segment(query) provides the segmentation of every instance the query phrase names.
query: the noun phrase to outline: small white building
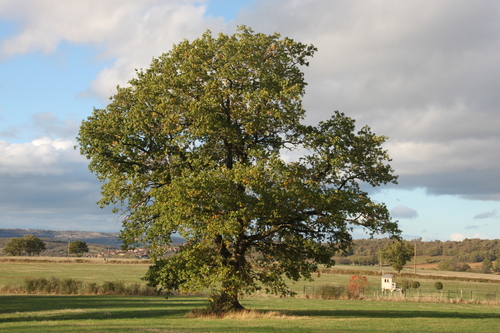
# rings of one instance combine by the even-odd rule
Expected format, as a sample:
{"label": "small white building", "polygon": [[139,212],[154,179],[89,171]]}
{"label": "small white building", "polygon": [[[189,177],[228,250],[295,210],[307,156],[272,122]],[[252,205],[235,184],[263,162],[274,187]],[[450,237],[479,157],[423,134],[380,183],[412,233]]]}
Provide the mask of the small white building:
{"label": "small white building", "polygon": [[383,274],[381,278],[381,286],[382,292],[388,290],[392,292],[398,289],[395,281],[394,280],[394,275],[390,274]]}

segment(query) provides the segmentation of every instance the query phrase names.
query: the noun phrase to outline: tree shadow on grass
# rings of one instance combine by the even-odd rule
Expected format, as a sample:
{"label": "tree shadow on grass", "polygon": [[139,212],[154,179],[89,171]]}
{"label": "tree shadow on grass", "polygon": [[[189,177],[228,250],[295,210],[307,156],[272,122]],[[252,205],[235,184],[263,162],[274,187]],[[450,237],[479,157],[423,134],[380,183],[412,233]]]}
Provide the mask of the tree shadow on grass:
{"label": "tree shadow on grass", "polygon": [[481,319],[500,319],[500,314],[492,313],[464,312],[436,311],[422,310],[424,311],[414,310],[409,311],[407,310],[320,310],[316,311],[300,310],[291,310],[293,311],[283,310],[283,312],[287,312],[288,314],[297,316],[320,317],[349,318],[347,317],[368,318],[390,319],[415,318],[438,318]]}
{"label": "tree shadow on grass", "polygon": [[206,301],[198,298],[191,298],[187,297],[167,300],[163,297],[119,296],[65,296],[43,295],[18,295],[14,296],[0,296],[0,322],[44,321],[51,320],[55,321],[64,320],[113,319],[136,318],[150,318],[166,316],[182,316],[193,308],[206,306]]}

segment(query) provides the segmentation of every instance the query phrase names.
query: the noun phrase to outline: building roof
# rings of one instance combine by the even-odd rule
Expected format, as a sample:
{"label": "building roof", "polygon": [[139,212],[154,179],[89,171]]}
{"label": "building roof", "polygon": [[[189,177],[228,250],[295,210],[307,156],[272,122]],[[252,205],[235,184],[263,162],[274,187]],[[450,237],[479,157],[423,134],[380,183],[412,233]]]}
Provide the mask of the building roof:
{"label": "building roof", "polygon": [[384,274],[383,273],[382,278],[392,278],[395,276],[392,274]]}

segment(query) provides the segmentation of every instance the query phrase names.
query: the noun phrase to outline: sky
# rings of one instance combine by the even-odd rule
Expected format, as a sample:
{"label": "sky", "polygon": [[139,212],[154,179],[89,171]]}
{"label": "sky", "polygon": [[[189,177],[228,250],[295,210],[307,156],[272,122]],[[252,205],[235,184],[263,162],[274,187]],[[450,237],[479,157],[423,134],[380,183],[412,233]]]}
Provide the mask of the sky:
{"label": "sky", "polygon": [[376,134],[389,136],[385,146],[393,160],[391,164],[399,178],[399,184],[369,190],[374,199],[387,205],[406,239],[441,240],[461,240],[465,238],[500,239],[500,20],[500,2],[487,0],[352,0],[348,1],[334,0],[86,0],[72,1],[50,0],[0,0],[0,228],[101,231],[118,232],[121,226],[119,219],[108,208],[100,209],[95,203],[100,197],[100,184],[87,168],[87,161],[74,148],[80,123],[96,108],[105,108],[117,85],[124,85],[135,76],[135,68],[147,68],[151,61],[184,39],[193,40],[207,30],[232,34],[238,25],[247,25],[255,31],[270,34],[276,32],[300,42],[316,45],[318,51],[304,70],[307,85],[304,106],[307,111],[306,123],[313,124],[330,117],[336,109],[355,119],[359,126],[369,125]]}

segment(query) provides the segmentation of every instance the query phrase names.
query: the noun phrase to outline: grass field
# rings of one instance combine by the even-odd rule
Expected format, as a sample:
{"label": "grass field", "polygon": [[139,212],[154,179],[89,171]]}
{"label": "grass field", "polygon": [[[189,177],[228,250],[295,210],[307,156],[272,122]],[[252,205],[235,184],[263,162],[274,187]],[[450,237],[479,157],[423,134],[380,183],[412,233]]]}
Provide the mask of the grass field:
{"label": "grass field", "polygon": [[[21,285],[26,278],[71,278],[86,282],[121,281],[127,284],[135,283],[146,284],[141,280],[149,266],[149,261],[129,260],[125,259],[117,262],[110,261],[106,262],[102,259],[87,259],[83,262],[78,262],[74,258],[69,261],[65,258],[41,257],[28,261],[23,257],[19,260],[10,260],[0,261],[0,285]],[[420,276],[410,280],[418,280],[421,284],[420,290],[424,295],[434,292],[434,282],[441,281],[444,285],[443,292],[450,292],[454,297],[459,292],[470,301],[471,297],[476,300],[478,295],[493,294],[495,299],[500,301],[500,283],[487,283],[425,279],[424,275],[429,270],[417,271]],[[301,281],[289,284],[292,290],[300,294],[321,285],[346,285],[349,281],[350,275],[323,273],[312,281]],[[484,278],[492,280],[498,279],[500,275],[433,271],[431,275],[443,275],[443,279],[452,275],[465,278]],[[366,294],[372,296],[380,291],[380,277],[376,275],[368,275],[369,287]],[[337,270],[355,269],[366,270],[375,270],[375,267],[343,266],[336,266],[330,271],[333,273]],[[353,271],[352,275],[357,274]]]}
{"label": "grass field", "polygon": [[[304,289],[326,285],[346,285],[351,275],[333,274],[323,274],[312,282],[302,281],[291,285],[300,297],[282,299],[261,294],[242,299],[242,304],[249,309],[261,310],[266,312],[279,311],[287,316],[275,315],[266,318],[252,317],[221,319],[206,319],[185,317],[189,310],[206,306],[206,297],[175,297],[167,300],[158,296],[100,296],[25,295],[0,295],[0,332],[205,332],[404,332],[496,332],[500,326],[500,302],[468,302],[468,290],[486,290],[491,293],[500,292],[500,284],[459,281],[443,281],[445,289],[466,290],[464,297],[465,302],[456,302],[456,298],[439,303],[431,302],[418,302],[379,300],[375,293],[380,283],[380,276],[366,276],[372,286],[366,297],[378,300],[364,300],[360,301],[307,299],[302,294]],[[85,282],[122,281],[126,283],[137,283],[147,270],[148,263],[123,264],[100,261],[76,262],[46,262],[42,260],[33,262],[13,261],[0,261],[0,285],[11,284],[22,284],[25,278],[53,277],[78,279]],[[422,291],[428,288],[432,289],[435,280],[417,279],[422,283]],[[476,274],[482,278],[492,276]]]}
{"label": "grass field", "polygon": [[497,332],[500,321],[500,305],[455,304],[373,301],[335,301],[304,299],[303,298],[285,299],[266,297],[252,297],[244,299],[242,303],[248,308],[266,311],[278,311],[286,316],[276,315],[263,318],[245,316],[238,318],[220,319],[192,318],[185,316],[191,308],[204,307],[206,300],[198,297],[177,297],[167,300],[160,297],[79,296],[29,295],[5,296],[0,296],[0,332],[174,332],[355,332]]}
{"label": "grass field", "polygon": [[79,263],[75,261],[67,262],[63,260],[60,262],[43,262],[42,260],[30,262],[16,261],[0,262],[0,285],[13,284],[20,284],[25,278],[38,278],[42,277],[47,278],[55,277],[60,278],[74,278],[85,282],[108,281],[114,281],[119,280],[126,283],[141,282],[140,278],[144,276],[149,266],[148,261],[138,264],[128,264],[104,263],[103,259],[97,260],[89,260],[89,263]]}

